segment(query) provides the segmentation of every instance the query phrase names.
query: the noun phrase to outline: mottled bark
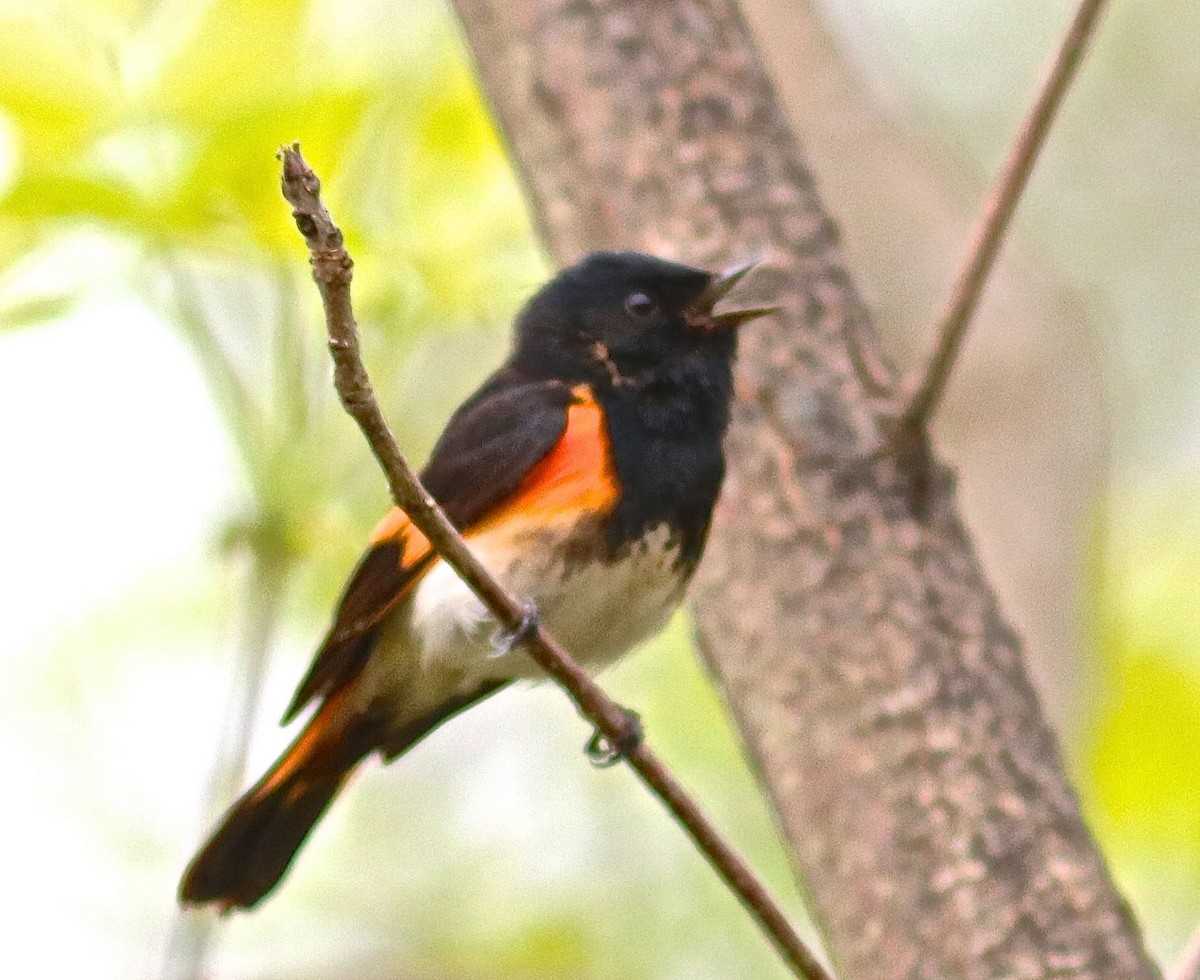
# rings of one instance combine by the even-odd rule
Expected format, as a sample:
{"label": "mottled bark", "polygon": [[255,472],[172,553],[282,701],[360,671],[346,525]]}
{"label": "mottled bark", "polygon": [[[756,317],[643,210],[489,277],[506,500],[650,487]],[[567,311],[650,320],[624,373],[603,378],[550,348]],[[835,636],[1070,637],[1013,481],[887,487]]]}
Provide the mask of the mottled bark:
{"label": "mottled bark", "polygon": [[867,313],[847,274],[834,224],[824,210],[735,6],[719,1],[456,0],[483,78],[517,161],[546,242],[562,262],[603,245],[635,247],[712,266],[757,253],[769,262],[743,297],[782,303],[784,313],[744,334],[727,485],[693,598],[701,639],[778,811],[831,953],[846,977],[1151,977],[1157,975],[1085,829],[1023,666],[1019,643],[1000,611],[955,510],[952,477],[923,447],[900,459],[878,451],[894,404]]}
{"label": "mottled bark", "polygon": [[[967,348],[934,427],[939,453],[952,460],[961,475],[957,501],[1008,617],[1017,624],[1026,646],[1027,665],[1050,718],[1068,721],[1092,706],[1092,693],[1079,664],[1081,647],[1092,638],[1081,635],[1080,579],[1087,522],[1094,520],[1108,466],[1109,426],[1098,346],[1110,327],[1096,305],[1072,289],[1059,266],[1020,238],[1007,244],[976,317]],[[854,68],[857,60],[831,39],[821,18],[827,7],[818,0],[741,0],[794,130],[803,135],[806,154],[820,181],[821,196],[841,227],[856,286],[866,296],[885,347],[906,364],[918,365],[931,341],[930,321],[952,279],[983,190],[963,186],[951,147],[930,145],[927,132],[905,128],[889,116]],[[1013,86],[1034,85],[1032,66]]]}

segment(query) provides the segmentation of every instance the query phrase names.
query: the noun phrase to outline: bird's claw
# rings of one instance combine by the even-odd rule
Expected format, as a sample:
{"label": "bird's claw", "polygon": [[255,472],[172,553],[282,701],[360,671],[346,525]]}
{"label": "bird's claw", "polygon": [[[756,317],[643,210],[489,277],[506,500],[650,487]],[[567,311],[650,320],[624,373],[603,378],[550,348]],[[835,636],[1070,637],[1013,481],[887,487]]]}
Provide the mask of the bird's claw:
{"label": "bird's claw", "polygon": [[492,642],[491,658],[498,659],[508,655],[530,639],[536,634],[542,623],[540,611],[532,601],[522,603],[523,614],[520,622],[514,630],[497,633]]}
{"label": "bird's claw", "polygon": [[626,758],[639,747],[643,740],[644,732],[639,714],[633,710],[621,707],[619,709],[624,716],[626,724],[625,734],[614,743],[601,731],[597,728],[584,747],[585,754],[592,765],[597,768],[608,768]]}

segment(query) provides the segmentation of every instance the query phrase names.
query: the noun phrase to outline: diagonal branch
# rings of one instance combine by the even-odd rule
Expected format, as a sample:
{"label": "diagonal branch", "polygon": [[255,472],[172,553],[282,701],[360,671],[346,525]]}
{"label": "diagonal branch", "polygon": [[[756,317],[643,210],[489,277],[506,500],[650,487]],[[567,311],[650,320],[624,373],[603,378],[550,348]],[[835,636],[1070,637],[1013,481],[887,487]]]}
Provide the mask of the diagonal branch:
{"label": "diagonal branch", "polygon": [[294,145],[281,148],[283,195],[293,207],[296,223],[310,250],[313,275],[322,296],[335,371],[334,382],[344,406],[362,430],[385,473],[394,500],[426,536],[441,557],[468,584],[502,626],[522,638],[529,655],[567,691],[579,709],[612,746],[631,746],[623,755],[649,789],[665,804],[705,857],[763,929],[797,976],[812,980],[832,980],[829,974],[804,944],[765,887],[658,758],[637,738],[637,727],[626,712],[614,703],[543,627],[530,625],[528,608],[507,592],[475,557],[449,519],[425,489],[404,456],[381,413],[360,357],[358,335],[349,295],[352,265],[341,234],[319,198],[320,182]]}
{"label": "diagonal branch", "polygon": [[1009,224],[1063,99],[1078,70],[1107,0],[1082,0],[1064,36],[980,214],[964,262],[957,275],[935,330],[937,345],[923,376],[900,419],[899,433],[915,434],[924,428],[935,413],[961,349],[969,324],[1005,238]]}

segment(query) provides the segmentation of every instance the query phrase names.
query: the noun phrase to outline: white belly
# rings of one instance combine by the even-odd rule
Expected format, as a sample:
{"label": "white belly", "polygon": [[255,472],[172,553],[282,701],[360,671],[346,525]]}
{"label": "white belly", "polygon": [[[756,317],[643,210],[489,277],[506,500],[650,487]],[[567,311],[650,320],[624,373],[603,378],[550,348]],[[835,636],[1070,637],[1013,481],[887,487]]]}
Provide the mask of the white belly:
{"label": "white belly", "polygon": [[[594,670],[602,668],[663,627],[682,597],[686,584],[676,565],[677,551],[664,525],[613,564],[589,560],[566,569],[556,556],[559,550],[528,545],[519,549],[522,560],[502,570],[497,561],[499,551],[512,555],[511,541],[490,541],[486,534],[471,540],[472,549],[518,599],[534,601],[548,630],[581,663]],[[482,680],[539,677],[543,672],[520,650],[504,653],[498,626],[475,596],[449,567],[439,561],[419,582],[410,601],[402,605],[386,622],[368,666],[372,681],[366,686],[378,693],[423,700],[418,691],[428,685],[444,690],[447,679],[465,690]]]}

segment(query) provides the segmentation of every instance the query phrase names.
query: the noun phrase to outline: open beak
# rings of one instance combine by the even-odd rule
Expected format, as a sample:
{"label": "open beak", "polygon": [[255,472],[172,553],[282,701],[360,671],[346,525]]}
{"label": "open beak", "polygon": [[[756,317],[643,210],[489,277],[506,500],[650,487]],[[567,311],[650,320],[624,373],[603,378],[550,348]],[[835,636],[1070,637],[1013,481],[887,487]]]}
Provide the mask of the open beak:
{"label": "open beak", "polygon": [[778,306],[763,306],[729,311],[717,314],[712,310],[758,263],[752,260],[734,266],[714,276],[702,293],[688,308],[687,317],[690,324],[701,329],[716,331],[735,328],[749,321],[778,311]]}

